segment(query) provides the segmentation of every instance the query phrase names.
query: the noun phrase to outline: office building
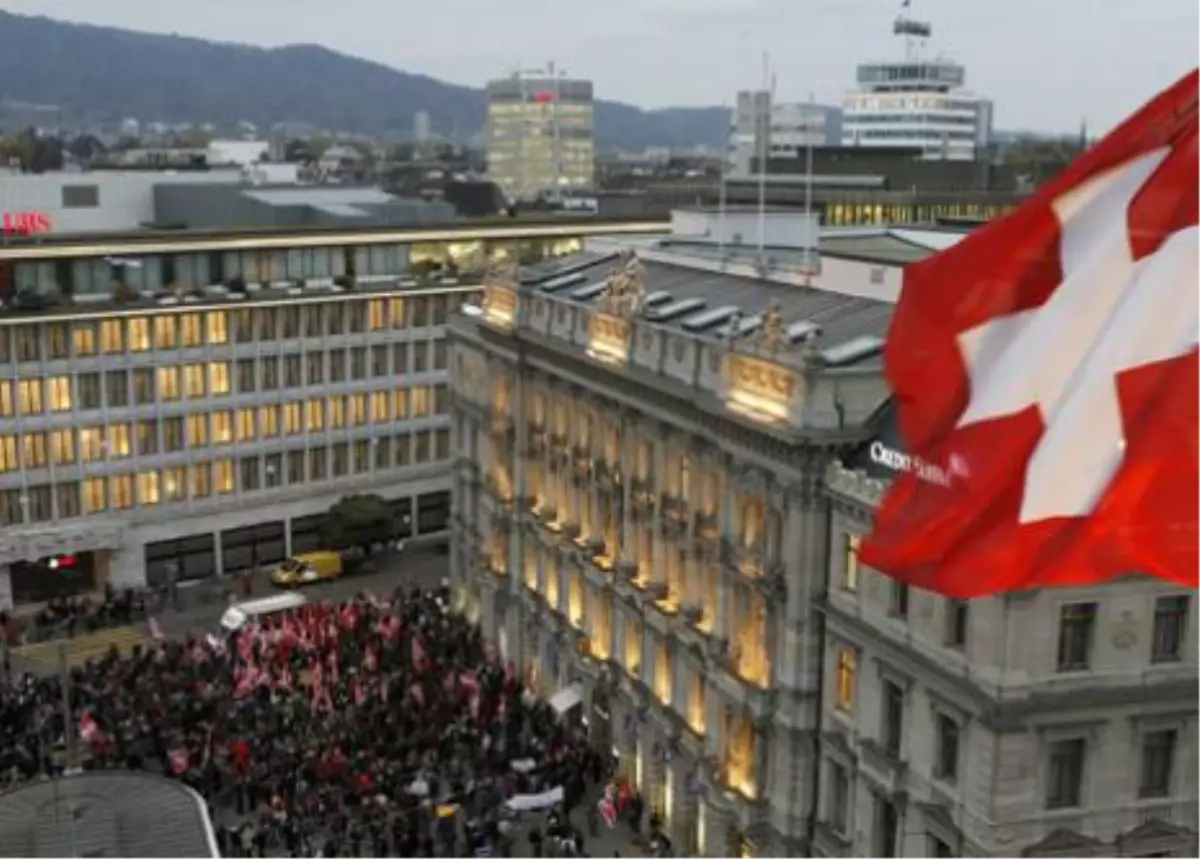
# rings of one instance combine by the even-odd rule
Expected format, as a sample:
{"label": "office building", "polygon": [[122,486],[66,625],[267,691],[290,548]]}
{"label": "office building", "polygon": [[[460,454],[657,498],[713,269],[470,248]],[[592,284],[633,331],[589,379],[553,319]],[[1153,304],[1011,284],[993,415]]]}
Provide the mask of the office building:
{"label": "office building", "polygon": [[812,103],[775,101],[771,92],[765,90],[739,91],[733,113],[727,155],[727,176],[746,179],[758,171],[757,163],[764,158],[770,159],[803,158],[808,147],[825,147],[839,144],[842,136],[842,108]]}
{"label": "office building", "polygon": [[967,161],[985,157],[992,142],[992,101],[965,91],[966,73],[964,65],[946,59],[924,57],[914,44],[922,42],[933,33],[930,24],[901,18],[895,22],[894,32],[906,40],[906,57],[901,60],[862,63],[857,68],[858,89],[845,96],[842,141],[844,145],[862,147],[919,147],[926,158]]}
{"label": "office building", "polygon": [[904,264],[920,257],[883,252],[886,236],[852,235],[857,250],[823,254],[818,272],[769,271],[663,239],[616,257],[614,243],[590,242],[585,252],[486,283],[483,303],[450,317],[454,472],[452,563],[455,598],[532,684],[566,713],[583,715],[598,749],[611,753],[661,819],[680,856],[1041,855],[1057,850],[1194,852],[1196,827],[1196,643],[1190,596],[1160,581],[1135,577],[1103,588],[1016,595],[962,605],[928,593],[909,592],[857,564],[854,552],[887,477],[861,475],[857,456],[904,462],[902,451],[880,454],[880,426],[890,402],[879,357]]}
{"label": "office building", "polygon": [[489,82],[486,87],[487,107],[486,147],[489,175],[513,201],[531,200],[568,191],[592,189],[595,163],[593,87],[591,82],[567,77],[551,67],[547,72],[519,72],[509,77]]}
{"label": "office building", "polygon": [[[321,516],[342,494],[375,492],[392,502],[399,529],[416,536],[444,531],[449,511],[451,449],[445,323],[453,308],[479,291],[479,270],[490,260],[511,258],[531,262],[579,250],[582,226],[563,221],[438,229],[217,233],[18,240],[0,247],[0,370],[0,605],[30,602],[110,584],[124,586],[195,580],[252,568],[318,545]],[[659,229],[659,223],[594,224],[592,232]],[[17,283],[40,290],[40,303],[14,295]]]}

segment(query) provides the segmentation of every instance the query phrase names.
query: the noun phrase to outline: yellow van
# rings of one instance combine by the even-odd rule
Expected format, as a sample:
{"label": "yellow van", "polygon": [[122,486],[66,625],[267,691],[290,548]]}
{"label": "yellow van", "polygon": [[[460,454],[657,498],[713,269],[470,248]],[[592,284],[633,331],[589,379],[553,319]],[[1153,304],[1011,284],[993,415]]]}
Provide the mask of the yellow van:
{"label": "yellow van", "polygon": [[296,587],[340,578],[344,571],[344,562],[340,553],[329,551],[317,551],[295,555],[285,560],[271,574],[272,583],[280,587]]}

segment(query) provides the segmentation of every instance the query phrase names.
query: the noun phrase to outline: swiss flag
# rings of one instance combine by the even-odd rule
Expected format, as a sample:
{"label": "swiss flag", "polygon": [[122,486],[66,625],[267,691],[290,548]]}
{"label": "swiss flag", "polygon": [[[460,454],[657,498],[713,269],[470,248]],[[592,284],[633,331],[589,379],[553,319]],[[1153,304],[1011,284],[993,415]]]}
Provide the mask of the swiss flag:
{"label": "swiss flag", "polygon": [[1198,407],[1197,72],[1193,72],[1159,95],[1010,215],[980,230],[957,245],[907,270],[885,350],[886,374],[895,394],[901,430],[915,466],[889,488],[860,560],[912,585],[963,598],[1034,587],[1086,585],[1131,572],[1148,573],[1195,589],[1197,583]]}

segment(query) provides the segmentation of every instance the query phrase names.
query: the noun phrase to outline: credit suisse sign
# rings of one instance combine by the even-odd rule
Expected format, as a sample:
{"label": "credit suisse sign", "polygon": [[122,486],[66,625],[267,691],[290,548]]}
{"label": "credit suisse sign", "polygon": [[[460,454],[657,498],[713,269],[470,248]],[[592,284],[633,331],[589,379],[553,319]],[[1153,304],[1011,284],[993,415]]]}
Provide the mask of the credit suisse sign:
{"label": "credit suisse sign", "polygon": [[897,423],[894,405],[889,403],[879,418],[876,436],[849,458],[851,467],[861,469],[873,477],[886,480],[894,478],[901,474],[911,472],[923,480],[943,486],[949,486],[951,481],[951,471],[935,463],[928,462],[907,452]]}

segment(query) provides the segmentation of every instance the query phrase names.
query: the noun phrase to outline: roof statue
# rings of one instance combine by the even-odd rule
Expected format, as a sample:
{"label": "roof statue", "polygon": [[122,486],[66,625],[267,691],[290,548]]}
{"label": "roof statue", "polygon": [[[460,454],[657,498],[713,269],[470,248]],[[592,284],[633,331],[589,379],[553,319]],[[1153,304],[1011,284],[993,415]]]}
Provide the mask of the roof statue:
{"label": "roof statue", "polygon": [[742,311],[738,308],[729,321],[725,333],[726,340],[732,343],[738,336],[740,332],[743,315]]}
{"label": "roof statue", "polygon": [[638,314],[644,306],[645,293],[644,272],[635,252],[631,250],[622,253],[617,266],[609,276],[601,304],[605,312],[624,317],[631,317]]}
{"label": "roof statue", "polygon": [[788,346],[780,305],[778,299],[772,299],[762,314],[762,323],[754,339],[754,346],[759,353],[771,357]]}
{"label": "roof statue", "polygon": [[489,261],[486,270],[485,283],[491,285],[510,286],[514,287],[518,285],[518,264],[515,257],[506,256],[504,257],[496,257]]}

